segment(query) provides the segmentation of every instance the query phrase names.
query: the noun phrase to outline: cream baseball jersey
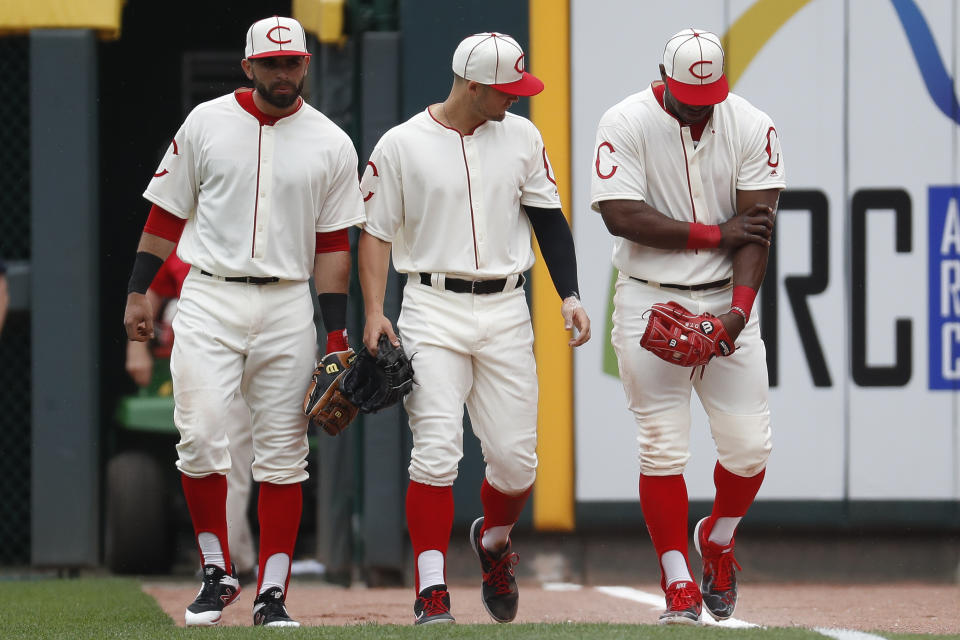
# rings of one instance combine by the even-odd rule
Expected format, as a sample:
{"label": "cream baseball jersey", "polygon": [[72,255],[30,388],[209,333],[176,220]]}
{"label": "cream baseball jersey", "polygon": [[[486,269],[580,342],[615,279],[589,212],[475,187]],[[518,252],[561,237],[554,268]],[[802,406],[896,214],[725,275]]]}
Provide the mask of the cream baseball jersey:
{"label": "cream baseball jersey", "polygon": [[185,262],[219,276],[273,276],[283,280],[306,281],[312,275],[316,232],[328,232],[364,223],[364,210],[357,179],[358,157],[349,137],[324,115],[304,102],[296,112],[267,126],[241,107],[234,93],[198,105],[185,119],[143,195],[148,200],[187,221],[179,243],[178,256]]}
{"label": "cream baseball jersey", "polygon": [[[713,225],[722,223],[735,215],[736,190],[760,190],[786,187],[784,164],[777,132],[770,118],[744,99],[731,93],[724,101],[716,105],[698,143],[693,142],[689,127],[682,127],[657,101],[652,89],[648,87],[613,106],[602,117],[598,127],[591,177],[591,207],[598,212],[600,202],[606,200],[641,200],[668,216],[678,220]],[[732,276],[731,252],[715,250],[666,250],[644,246],[618,236],[614,240],[613,265],[626,275],[663,283],[698,284],[720,280]]]}
{"label": "cream baseball jersey", "polygon": [[503,277],[528,270],[534,262],[529,222],[520,205],[554,209],[562,206],[540,132],[528,119],[508,113],[502,122],[486,121],[467,136],[442,124],[426,110],[388,131],[373,150],[360,184],[366,207],[366,232],[392,244],[393,264],[398,272],[448,273],[478,279]]}

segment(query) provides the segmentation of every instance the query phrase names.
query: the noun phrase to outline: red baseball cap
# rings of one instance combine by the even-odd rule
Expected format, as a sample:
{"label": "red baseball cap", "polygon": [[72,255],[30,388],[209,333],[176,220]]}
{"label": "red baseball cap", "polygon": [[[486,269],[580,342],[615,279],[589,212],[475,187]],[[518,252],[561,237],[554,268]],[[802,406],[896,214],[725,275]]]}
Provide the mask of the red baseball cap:
{"label": "red baseball cap", "polygon": [[719,38],[713,33],[698,29],[684,29],[670,38],[664,48],[663,63],[670,92],[681,103],[698,106],[716,104],[725,100],[729,92],[728,83],[724,73],[724,52]]}
{"label": "red baseball cap", "polygon": [[533,96],[544,90],[544,84],[540,79],[525,71],[525,54],[519,44],[509,35],[493,32],[486,32],[469,36],[460,43],[454,53],[452,67],[454,72],[459,76],[497,89],[505,93],[520,96]]}

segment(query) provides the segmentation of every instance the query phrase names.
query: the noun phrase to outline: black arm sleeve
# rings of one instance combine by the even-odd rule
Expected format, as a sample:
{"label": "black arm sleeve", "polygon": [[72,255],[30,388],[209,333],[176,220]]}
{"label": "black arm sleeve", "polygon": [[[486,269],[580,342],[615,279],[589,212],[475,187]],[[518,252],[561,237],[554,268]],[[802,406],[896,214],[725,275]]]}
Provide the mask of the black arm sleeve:
{"label": "black arm sleeve", "polygon": [[325,330],[329,333],[346,328],[347,294],[335,293],[323,293],[318,295],[318,299],[320,314]]}
{"label": "black arm sleeve", "polygon": [[545,209],[523,205],[531,224],[545,262],[560,298],[564,299],[573,294],[580,298],[577,271],[576,254],[571,231],[561,209]]}

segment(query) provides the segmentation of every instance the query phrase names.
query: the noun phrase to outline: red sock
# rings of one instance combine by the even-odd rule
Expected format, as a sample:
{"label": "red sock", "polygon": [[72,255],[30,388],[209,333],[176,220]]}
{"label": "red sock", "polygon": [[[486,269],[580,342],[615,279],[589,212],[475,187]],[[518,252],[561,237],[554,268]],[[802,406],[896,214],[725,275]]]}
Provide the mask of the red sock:
{"label": "red sock", "polygon": [[[217,473],[199,478],[194,478],[181,473],[181,483],[195,532],[195,543],[201,532],[209,532],[218,538],[224,557],[227,572],[230,572],[231,564],[228,545],[226,510],[227,486],[226,476]],[[206,564],[201,551],[201,565]]]}
{"label": "red sock", "polygon": [[672,550],[681,551],[689,566],[687,533],[688,525],[688,497],[683,475],[653,476],[640,474],[639,493],[644,519],[658,558],[658,567],[660,557],[666,552]]}
{"label": "red sock", "polygon": [[[274,554],[284,553],[292,560],[302,512],[302,489],[300,483],[282,485],[264,482],[260,484],[258,504],[258,516],[260,527],[259,560],[258,582],[257,593],[260,593],[266,561]],[[289,584],[290,574],[288,566],[287,576],[284,586],[284,594]]]}
{"label": "red sock", "polygon": [[482,532],[492,527],[501,526],[510,526],[515,524],[519,518],[532,490],[532,486],[528,488],[521,494],[512,496],[500,492],[487,482],[485,477],[481,486],[481,498],[484,516],[484,523]]}
{"label": "red sock", "polygon": [[[416,569],[418,556],[427,550],[439,550],[446,557],[454,518],[454,500],[451,486],[434,486],[410,481],[406,497],[406,511],[407,525],[414,553],[415,587],[418,594],[420,590],[419,573]],[[444,561],[444,581],[447,565]]]}
{"label": "red sock", "polygon": [[707,523],[709,531],[718,517],[741,517],[745,516],[761,486],[765,475],[765,469],[751,477],[745,477],[739,476],[727,470],[717,461],[714,472],[714,481],[716,489],[716,493],[711,515]]}

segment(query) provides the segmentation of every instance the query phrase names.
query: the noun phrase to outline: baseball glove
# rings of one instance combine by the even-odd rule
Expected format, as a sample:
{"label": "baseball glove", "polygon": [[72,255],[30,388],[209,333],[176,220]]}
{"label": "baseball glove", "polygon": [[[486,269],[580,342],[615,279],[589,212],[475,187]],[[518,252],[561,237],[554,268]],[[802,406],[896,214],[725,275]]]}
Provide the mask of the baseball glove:
{"label": "baseball glove", "polygon": [[414,372],[411,360],[405,353],[402,346],[395,347],[383,333],[378,340],[378,354],[374,357],[366,348],[358,355],[355,362],[340,381],[339,388],[342,394],[362,413],[375,413],[398,402],[412,390]]}
{"label": "baseball glove", "polygon": [[344,396],[339,387],[344,376],[358,358],[353,350],[349,348],[345,351],[333,352],[325,356],[316,367],[310,384],[304,399],[303,411],[308,417],[311,423],[332,435],[338,435],[351,423],[358,413],[358,408]]}
{"label": "baseball glove", "polygon": [[655,303],[647,312],[650,316],[640,343],[642,347],[669,363],[689,367],[705,366],[714,356],[728,356],[734,352],[735,346],[724,326],[715,316],[709,313],[695,315],[676,302]]}

